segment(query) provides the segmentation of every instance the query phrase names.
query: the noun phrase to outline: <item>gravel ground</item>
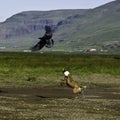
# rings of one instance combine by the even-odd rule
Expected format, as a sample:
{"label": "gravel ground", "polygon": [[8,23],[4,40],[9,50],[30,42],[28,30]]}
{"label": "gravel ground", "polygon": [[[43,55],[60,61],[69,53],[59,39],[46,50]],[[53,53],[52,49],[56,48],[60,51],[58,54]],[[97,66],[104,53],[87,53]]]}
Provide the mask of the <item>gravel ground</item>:
{"label": "gravel ground", "polygon": [[50,87],[46,87],[44,88],[1,88],[0,93],[0,119],[3,120],[119,120],[120,118],[120,89],[118,88],[103,88],[97,89],[99,88],[90,89],[90,88],[85,91],[85,99],[81,94],[80,96],[76,98],[76,96],[72,94],[72,90],[69,88],[62,88],[60,87],[56,88]]}

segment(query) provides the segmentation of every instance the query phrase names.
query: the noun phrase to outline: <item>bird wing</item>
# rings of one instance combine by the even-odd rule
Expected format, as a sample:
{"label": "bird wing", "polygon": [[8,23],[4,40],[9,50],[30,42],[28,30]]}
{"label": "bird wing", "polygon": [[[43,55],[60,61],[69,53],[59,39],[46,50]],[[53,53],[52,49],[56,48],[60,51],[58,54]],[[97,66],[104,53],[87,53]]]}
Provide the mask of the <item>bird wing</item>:
{"label": "bird wing", "polygon": [[32,51],[37,51],[41,49],[45,46],[46,42],[45,40],[40,40],[36,45],[31,48]]}

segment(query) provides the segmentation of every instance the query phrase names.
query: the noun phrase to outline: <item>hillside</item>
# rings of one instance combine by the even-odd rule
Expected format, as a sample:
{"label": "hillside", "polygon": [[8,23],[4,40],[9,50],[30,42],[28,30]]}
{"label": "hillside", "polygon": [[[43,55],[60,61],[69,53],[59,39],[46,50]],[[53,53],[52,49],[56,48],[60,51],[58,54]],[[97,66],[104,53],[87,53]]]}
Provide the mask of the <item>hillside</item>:
{"label": "hillside", "polygon": [[[27,49],[37,42],[37,38],[43,35],[44,33],[44,27],[47,23],[48,24],[53,28],[54,34],[55,46],[51,49],[48,50],[55,50],[80,51],[84,51],[88,50],[92,48],[102,51],[119,52],[120,50],[120,1],[118,0],[117,0],[98,7],[94,9],[83,10],[79,9],[75,10],[64,10],[42,11],[28,11],[19,13],[9,18],[4,22],[0,24],[0,41],[1,47],[5,48],[9,50],[12,49],[17,50],[23,49]],[[45,50],[47,49],[42,49]]]}

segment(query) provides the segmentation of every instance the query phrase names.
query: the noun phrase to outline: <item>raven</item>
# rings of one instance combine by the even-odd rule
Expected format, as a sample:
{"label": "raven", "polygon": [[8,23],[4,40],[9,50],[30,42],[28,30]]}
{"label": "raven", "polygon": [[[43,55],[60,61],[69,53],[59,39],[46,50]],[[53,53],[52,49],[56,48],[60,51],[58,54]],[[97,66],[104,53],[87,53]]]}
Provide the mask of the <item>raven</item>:
{"label": "raven", "polygon": [[45,31],[46,31],[43,37],[37,38],[41,40],[36,44],[36,45],[31,48],[32,51],[36,51],[42,49],[45,45],[45,47],[50,48],[54,45],[54,40],[53,42],[52,35],[53,35],[52,32],[51,27],[47,25],[45,27]]}

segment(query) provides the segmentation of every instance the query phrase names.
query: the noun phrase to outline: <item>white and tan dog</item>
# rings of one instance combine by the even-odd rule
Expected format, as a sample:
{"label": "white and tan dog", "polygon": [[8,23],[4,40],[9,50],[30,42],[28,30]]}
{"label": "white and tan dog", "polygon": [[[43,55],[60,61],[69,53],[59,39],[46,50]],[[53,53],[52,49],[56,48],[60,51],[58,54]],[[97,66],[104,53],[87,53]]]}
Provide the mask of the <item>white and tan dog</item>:
{"label": "white and tan dog", "polygon": [[70,75],[70,72],[68,71],[63,70],[65,71],[63,71],[64,77],[64,78],[61,85],[65,85],[71,87],[73,89],[73,93],[79,95],[77,94],[82,94],[84,97],[84,91],[86,88],[86,86],[84,86],[80,87],[77,82],[74,81]]}

